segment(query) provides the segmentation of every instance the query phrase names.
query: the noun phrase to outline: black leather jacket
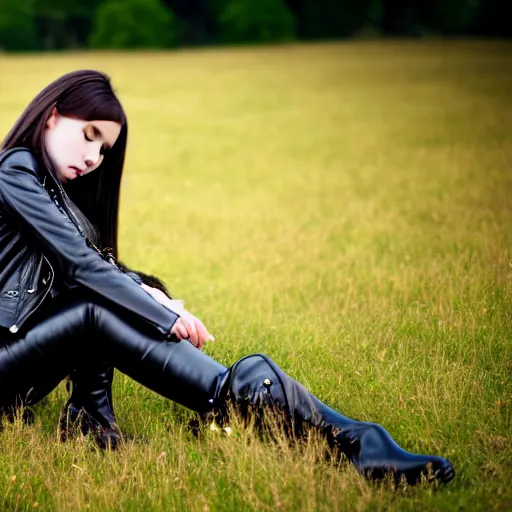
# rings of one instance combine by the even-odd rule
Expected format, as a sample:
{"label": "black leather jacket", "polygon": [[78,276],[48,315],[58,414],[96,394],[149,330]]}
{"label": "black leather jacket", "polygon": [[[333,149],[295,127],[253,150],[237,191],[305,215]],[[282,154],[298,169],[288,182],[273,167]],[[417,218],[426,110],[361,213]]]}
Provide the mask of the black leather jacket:
{"label": "black leather jacket", "polygon": [[131,278],[109,263],[91,246],[72,220],[59,205],[56,182],[45,169],[40,166],[32,153],[23,147],[0,153],[0,333],[2,327],[7,328],[13,333],[18,333],[48,295],[57,276],[62,287],[83,287],[100,298],[125,312],[130,319],[134,315],[151,329],[158,336],[167,338],[178,316],[157,302]]}

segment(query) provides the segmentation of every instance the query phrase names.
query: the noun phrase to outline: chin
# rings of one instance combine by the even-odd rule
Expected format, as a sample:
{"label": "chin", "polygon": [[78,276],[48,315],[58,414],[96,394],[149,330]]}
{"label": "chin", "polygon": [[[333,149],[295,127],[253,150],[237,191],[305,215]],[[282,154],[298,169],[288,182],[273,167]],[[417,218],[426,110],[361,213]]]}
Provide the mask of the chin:
{"label": "chin", "polygon": [[60,171],[57,171],[57,175],[58,179],[61,183],[65,183],[68,181],[72,180],[74,177],[75,176],[69,176],[69,173],[64,172]]}

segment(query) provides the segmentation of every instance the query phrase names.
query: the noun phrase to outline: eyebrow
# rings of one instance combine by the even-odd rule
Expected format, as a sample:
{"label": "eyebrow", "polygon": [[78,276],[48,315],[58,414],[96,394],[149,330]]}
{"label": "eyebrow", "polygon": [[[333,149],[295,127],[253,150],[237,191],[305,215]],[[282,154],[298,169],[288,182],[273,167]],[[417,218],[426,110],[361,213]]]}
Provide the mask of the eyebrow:
{"label": "eyebrow", "polygon": [[[103,140],[105,139],[101,131],[101,130],[94,125],[91,125],[93,129],[94,133],[94,136],[97,137],[102,138]],[[104,149],[106,150],[111,149],[111,145],[105,142],[103,145]]]}

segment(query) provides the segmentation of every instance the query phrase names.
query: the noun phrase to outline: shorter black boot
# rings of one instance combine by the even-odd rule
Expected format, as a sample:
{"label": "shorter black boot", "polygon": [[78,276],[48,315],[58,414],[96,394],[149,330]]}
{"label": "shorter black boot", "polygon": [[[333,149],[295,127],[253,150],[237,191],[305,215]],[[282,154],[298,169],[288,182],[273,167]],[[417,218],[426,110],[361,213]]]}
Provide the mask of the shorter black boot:
{"label": "shorter black boot", "polygon": [[341,451],[360,473],[370,479],[376,480],[390,476],[398,483],[405,480],[409,485],[432,480],[447,483],[455,477],[454,467],[448,460],[436,456],[418,455],[410,453],[398,446],[383,427],[374,423],[359,422],[346,417],[322,403],[301,385],[286,374],[267,356],[260,354],[254,354],[241,359],[226,371],[219,380],[214,405],[217,416],[221,422],[228,417],[230,403],[244,415],[251,411],[263,411],[268,408],[277,410],[284,420],[284,426],[287,432],[295,436],[300,436],[307,427],[315,427],[325,436],[333,449]]}
{"label": "shorter black boot", "polygon": [[98,446],[103,449],[115,450],[121,442],[121,435],[116,420],[112,405],[112,396],[111,391],[114,368],[106,362],[97,362],[91,365],[82,367],[73,371],[70,375],[71,395],[61,413],[59,424],[60,424],[61,439],[64,441],[79,433],[83,435],[93,435]]}

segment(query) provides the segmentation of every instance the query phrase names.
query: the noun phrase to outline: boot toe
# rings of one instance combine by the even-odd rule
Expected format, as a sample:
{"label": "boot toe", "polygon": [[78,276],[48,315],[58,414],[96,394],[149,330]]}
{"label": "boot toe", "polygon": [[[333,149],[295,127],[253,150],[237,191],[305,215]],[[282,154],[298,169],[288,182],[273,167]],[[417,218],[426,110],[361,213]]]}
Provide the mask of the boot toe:
{"label": "boot toe", "polygon": [[424,482],[430,483],[437,482],[445,484],[451,481],[455,476],[455,471],[452,463],[446,459],[439,457],[424,457],[418,456],[417,464],[406,464],[404,468],[398,467],[396,471],[396,481],[400,481],[404,478],[409,485],[415,485]]}
{"label": "boot toe", "polygon": [[436,472],[434,477],[442,483],[448,483],[454,479],[456,473],[453,464],[449,461],[444,458],[440,468]]}

